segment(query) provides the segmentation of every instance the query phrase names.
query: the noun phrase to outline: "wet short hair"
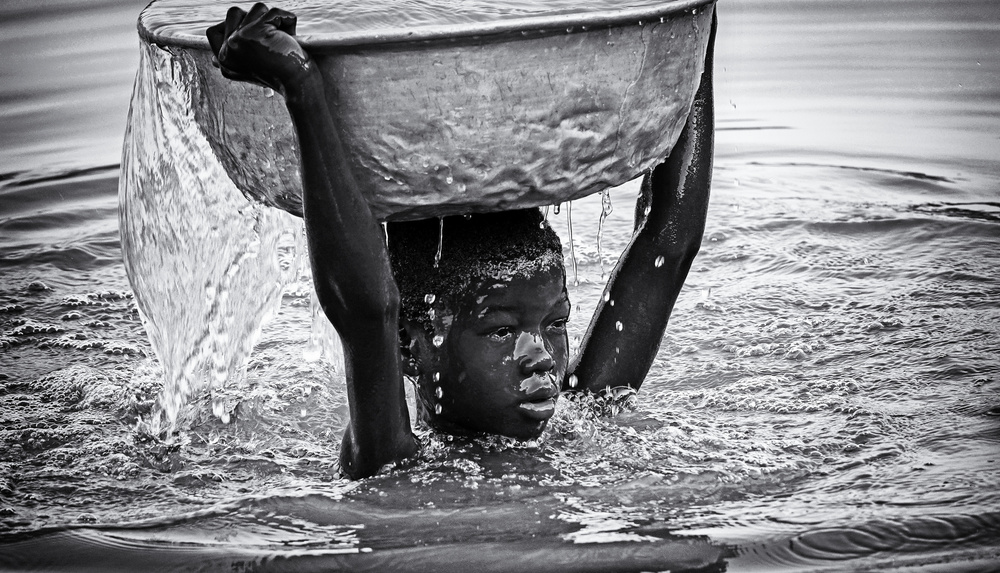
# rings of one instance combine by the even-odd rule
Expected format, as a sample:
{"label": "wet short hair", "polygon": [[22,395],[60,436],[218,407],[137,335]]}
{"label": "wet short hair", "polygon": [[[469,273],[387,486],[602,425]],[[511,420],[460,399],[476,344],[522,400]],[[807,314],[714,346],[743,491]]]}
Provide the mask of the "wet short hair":
{"label": "wet short hair", "polygon": [[393,271],[401,296],[401,318],[422,325],[426,332],[434,331],[435,309],[447,308],[455,312],[465,295],[487,279],[506,281],[519,276],[528,276],[554,266],[563,267],[562,243],[537,208],[490,213],[448,217],[407,222],[392,222],[387,225],[388,250]]}

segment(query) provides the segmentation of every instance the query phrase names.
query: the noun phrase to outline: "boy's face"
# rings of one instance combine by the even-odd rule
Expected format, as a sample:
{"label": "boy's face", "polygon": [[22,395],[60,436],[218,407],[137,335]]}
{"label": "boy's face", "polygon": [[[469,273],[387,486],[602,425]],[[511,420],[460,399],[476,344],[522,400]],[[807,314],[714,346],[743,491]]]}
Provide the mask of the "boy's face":
{"label": "boy's face", "polygon": [[425,376],[425,384],[430,384],[437,420],[470,430],[499,434],[522,439],[538,437],[553,414],[560,387],[567,371],[568,345],[566,326],[570,311],[563,270],[557,266],[505,282],[489,280],[478,285],[457,311],[448,334],[438,352],[439,377]]}

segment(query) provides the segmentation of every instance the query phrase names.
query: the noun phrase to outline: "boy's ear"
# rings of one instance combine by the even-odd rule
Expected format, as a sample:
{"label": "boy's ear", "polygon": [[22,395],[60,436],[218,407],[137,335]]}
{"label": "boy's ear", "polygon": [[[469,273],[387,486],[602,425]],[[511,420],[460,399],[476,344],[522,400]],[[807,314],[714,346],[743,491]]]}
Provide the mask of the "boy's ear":
{"label": "boy's ear", "polygon": [[422,326],[407,319],[401,319],[399,333],[400,349],[403,373],[409,376],[416,377],[422,373],[422,361],[427,358],[423,354],[427,336]]}

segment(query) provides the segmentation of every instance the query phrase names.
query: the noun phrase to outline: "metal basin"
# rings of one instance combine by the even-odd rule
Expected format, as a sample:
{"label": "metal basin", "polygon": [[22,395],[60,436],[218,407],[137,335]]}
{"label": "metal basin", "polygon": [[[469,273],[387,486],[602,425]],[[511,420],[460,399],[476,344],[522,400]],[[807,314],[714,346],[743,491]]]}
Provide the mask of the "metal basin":
{"label": "metal basin", "polygon": [[[388,221],[561,203],[626,182],[664,159],[680,134],[702,71],[714,0],[672,0],[650,8],[531,18],[471,25],[430,28],[416,34],[343,35],[301,40],[326,77],[330,105],[359,182],[376,217]],[[295,138],[282,98],[261,87],[226,80],[213,65],[207,40],[152,31],[147,23],[156,19],[159,1],[148,6],[138,21],[141,38],[171,52],[178,65],[189,68],[191,113],[228,175],[248,197],[301,215],[301,188]]]}

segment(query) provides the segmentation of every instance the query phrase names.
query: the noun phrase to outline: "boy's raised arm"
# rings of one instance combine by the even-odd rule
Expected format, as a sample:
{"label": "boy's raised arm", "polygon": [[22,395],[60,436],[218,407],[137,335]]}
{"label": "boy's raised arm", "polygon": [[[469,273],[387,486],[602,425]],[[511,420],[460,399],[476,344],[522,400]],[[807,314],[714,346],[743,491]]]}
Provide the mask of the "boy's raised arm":
{"label": "boy's raised arm", "polygon": [[301,158],[304,218],[315,289],[323,309],[341,337],[344,348],[348,397],[351,419],[342,443],[340,460],[344,472],[353,479],[373,475],[385,464],[413,455],[417,444],[410,428],[402,382],[398,334],[399,293],[392,274],[381,228],[372,214],[352,174],[334,120],[328,107],[323,77],[312,60],[294,38],[295,18],[291,13],[257,4],[248,13],[231,7],[225,22],[206,31],[223,74],[230,79],[260,83],[283,94],[297,134]]}
{"label": "boy's raised arm", "polygon": [[700,84],[685,127],[666,161],[655,168],[645,180],[637,209],[637,230],[611,275],[605,295],[599,303],[576,361],[571,366],[564,389],[599,392],[607,388],[626,386],[637,389],[641,386],[654,359],[678,294],[700,246],[705,224],[711,180],[714,139],[714,117],[712,79],[716,20],[715,15]]}

